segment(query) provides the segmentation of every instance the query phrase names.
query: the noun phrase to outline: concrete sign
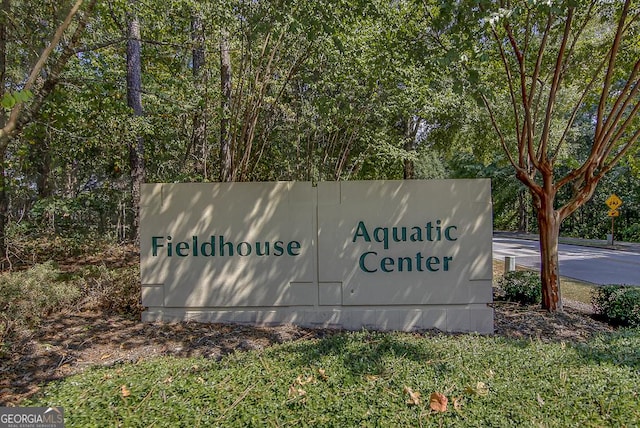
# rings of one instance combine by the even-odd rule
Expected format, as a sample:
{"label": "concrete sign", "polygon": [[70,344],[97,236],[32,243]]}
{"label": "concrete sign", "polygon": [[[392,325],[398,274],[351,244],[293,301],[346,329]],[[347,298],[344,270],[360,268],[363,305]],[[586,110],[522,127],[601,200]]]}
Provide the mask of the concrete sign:
{"label": "concrete sign", "polygon": [[301,326],[406,330],[436,328],[447,331],[493,332],[493,310],[487,304],[492,302],[492,218],[489,180],[392,181],[322,182],[315,186],[308,182],[153,184],[144,185],[141,203],[141,268],[142,302],[148,309],[142,314],[145,321],[185,320],[261,324],[293,323]]}

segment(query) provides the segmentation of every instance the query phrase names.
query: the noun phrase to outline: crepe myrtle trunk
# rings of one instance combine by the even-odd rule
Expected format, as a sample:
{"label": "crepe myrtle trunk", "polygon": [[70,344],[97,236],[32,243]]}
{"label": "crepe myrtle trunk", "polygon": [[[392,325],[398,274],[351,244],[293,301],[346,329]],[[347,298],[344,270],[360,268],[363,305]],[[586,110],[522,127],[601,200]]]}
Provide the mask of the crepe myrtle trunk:
{"label": "crepe myrtle trunk", "polygon": [[546,187],[545,191],[541,195],[534,194],[534,200],[536,208],[539,228],[539,237],[541,260],[541,269],[542,307],[552,312],[563,310],[559,281],[558,241],[561,219],[558,211],[554,209],[555,192],[552,188]]}

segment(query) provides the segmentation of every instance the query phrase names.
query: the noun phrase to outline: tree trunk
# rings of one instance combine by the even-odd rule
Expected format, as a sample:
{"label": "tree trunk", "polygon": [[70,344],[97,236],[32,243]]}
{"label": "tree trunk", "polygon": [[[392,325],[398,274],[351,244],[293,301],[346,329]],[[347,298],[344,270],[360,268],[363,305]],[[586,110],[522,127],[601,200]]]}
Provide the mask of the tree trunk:
{"label": "tree trunk", "polygon": [[232,181],[233,173],[230,123],[231,109],[232,83],[231,81],[232,75],[228,34],[227,30],[222,30],[220,41],[220,61],[221,83],[221,108],[220,131],[220,182],[227,182]]}
{"label": "tree trunk", "polygon": [[526,189],[521,189],[518,194],[518,232],[528,232],[529,227],[528,226],[528,213],[527,206]]}
{"label": "tree trunk", "polygon": [[43,199],[52,196],[53,192],[53,189],[51,185],[50,175],[51,171],[51,159],[50,142],[48,136],[44,136],[41,141],[36,143],[36,145],[32,148],[33,152],[32,153],[36,168],[36,185],[39,199]]}
{"label": "tree trunk", "polygon": [[195,158],[194,171],[196,175],[200,176],[202,180],[206,181],[209,173],[208,170],[209,150],[207,142],[206,129],[206,122],[207,100],[206,95],[202,96],[203,88],[206,88],[206,75],[204,69],[206,59],[205,54],[205,35],[202,15],[195,11],[192,16],[191,27],[191,40],[193,45],[192,54],[192,71],[195,85],[198,95],[202,97],[202,101],[196,108],[193,116],[191,145]]}
{"label": "tree trunk", "polygon": [[[129,16],[128,27],[128,38],[126,54],[127,58],[127,99],[128,105],[133,111],[134,117],[139,117],[143,115],[143,110],[141,96],[141,52],[140,29],[139,20],[135,12]],[[136,245],[139,245],[140,239],[140,231],[139,233],[140,219],[139,210],[141,186],[144,180],[145,171],[144,166],[144,141],[141,135],[138,135],[135,140],[129,143],[129,157],[131,173],[132,218],[130,236]],[[129,3],[135,9],[136,5],[134,0]]]}
{"label": "tree trunk", "polygon": [[[5,160],[5,151],[8,144],[9,136],[2,136],[8,141],[0,143],[0,256],[4,262],[7,257],[7,250],[5,233],[6,232],[8,204],[6,188],[5,170],[4,166]],[[6,84],[6,49],[7,37],[6,22],[10,12],[10,0],[2,0],[0,14],[0,100],[4,95]],[[5,124],[5,115],[3,111],[0,115],[0,128],[4,128]]]}
{"label": "tree trunk", "polygon": [[541,197],[534,196],[536,203],[539,230],[541,261],[542,305],[543,308],[552,312],[559,311],[563,309],[559,283],[558,240],[561,221],[558,212],[554,209],[553,202],[555,198],[555,192],[549,191]]}
{"label": "tree trunk", "polygon": [[[404,148],[407,152],[411,152],[415,153],[417,146],[416,138],[419,127],[419,120],[413,117],[404,119],[403,133],[405,143],[404,144]],[[415,163],[413,159],[407,158],[404,160],[403,171],[403,179],[415,179]]]}

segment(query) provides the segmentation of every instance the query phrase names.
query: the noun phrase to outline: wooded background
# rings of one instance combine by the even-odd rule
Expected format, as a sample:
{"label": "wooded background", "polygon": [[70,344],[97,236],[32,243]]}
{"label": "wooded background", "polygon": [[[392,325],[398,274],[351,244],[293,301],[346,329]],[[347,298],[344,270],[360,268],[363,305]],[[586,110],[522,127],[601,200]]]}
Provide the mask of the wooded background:
{"label": "wooded background", "polygon": [[[640,240],[640,163],[638,151],[638,59],[640,55],[639,12],[637,2],[459,2],[443,5],[436,1],[280,0],[228,0],[205,2],[186,0],[106,0],[102,1],[2,0],[0,7],[0,126],[0,223],[8,252],[19,237],[53,234],[72,236],[97,235],[118,241],[136,240],[138,186],[143,182],[171,182],[388,179],[492,177],[495,229],[538,231],[536,203],[522,175],[543,186],[545,170],[558,179],[568,175],[575,179],[554,188],[556,208],[572,201],[590,179],[595,179],[593,196],[562,222],[561,234],[603,239],[612,227],[604,200],[614,192],[625,202],[616,221],[616,239]],[[594,150],[599,134],[614,140],[610,147]],[[618,117],[618,122],[598,128],[603,119]]]}

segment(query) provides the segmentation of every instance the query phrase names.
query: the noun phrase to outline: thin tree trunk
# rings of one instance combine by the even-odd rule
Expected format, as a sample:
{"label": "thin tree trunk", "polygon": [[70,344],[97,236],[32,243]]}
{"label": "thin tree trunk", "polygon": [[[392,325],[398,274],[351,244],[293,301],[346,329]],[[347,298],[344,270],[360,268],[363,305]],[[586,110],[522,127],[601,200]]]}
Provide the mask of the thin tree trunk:
{"label": "thin tree trunk", "polygon": [[[7,257],[6,232],[8,204],[6,188],[5,167],[4,169],[5,157],[5,151],[8,144],[9,136],[3,136],[2,138],[7,140],[7,142],[1,142],[0,147],[0,256],[4,262]],[[7,39],[6,20],[10,12],[10,0],[2,0],[0,14],[0,100],[4,96],[6,84],[6,48]],[[5,127],[5,115],[0,113],[0,129]]]}
{"label": "thin tree trunk", "polygon": [[226,182],[232,181],[233,172],[230,123],[232,86],[232,74],[228,33],[226,30],[222,30],[220,41],[220,61],[221,83],[221,108],[220,131],[220,182]]}
{"label": "thin tree trunk", "polygon": [[191,142],[193,149],[195,158],[194,173],[206,181],[209,173],[208,170],[209,150],[207,142],[206,129],[206,122],[207,100],[206,96],[202,96],[202,92],[206,87],[204,67],[206,59],[205,54],[205,35],[202,15],[195,11],[192,16],[191,27],[191,39],[193,44],[192,55],[192,71],[196,88],[199,96],[201,96],[203,101],[196,109],[193,116],[193,126]]}
{"label": "thin tree trunk", "polygon": [[[128,105],[133,111],[134,117],[139,117],[143,115],[143,110],[141,96],[141,53],[140,26],[138,18],[135,12],[129,16],[128,29],[128,39],[126,55],[127,57],[127,99]],[[133,214],[131,224],[130,237],[136,245],[139,245],[140,239],[140,233],[139,229],[140,223],[139,207],[141,186],[144,180],[145,173],[144,160],[144,141],[141,135],[138,135],[133,142],[129,142],[129,157],[131,173],[131,183],[132,205]],[[129,4],[135,9],[137,1],[133,0]]]}
{"label": "thin tree trunk", "polygon": [[37,176],[36,179],[36,185],[39,199],[43,199],[52,196],[53,192],[51,185],[50,175],[51,169],[51,161],[50,140],[48,136],[44,136],[33,148],[32,156],[35,163]]}
{"label": "thin tree trunk", "polygon": [[525,189],[521,189],[518,194],[518,232],[528,232],[529,227],[528,226],[528,219],[526,191]]}
{"label": "thin tree trunk", "polygon": [[[416,137],[419,124],[419,121],[412,117],[409,117],[404,120],[403,132],[405,141],[404,146],[405,151],[410,152],[415,152],[417,147],[416,141]],[[404,160],[403,171],[403,179],[415,179],[415,163],[413,159],[407,158]]]}

